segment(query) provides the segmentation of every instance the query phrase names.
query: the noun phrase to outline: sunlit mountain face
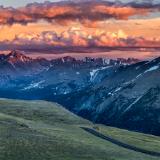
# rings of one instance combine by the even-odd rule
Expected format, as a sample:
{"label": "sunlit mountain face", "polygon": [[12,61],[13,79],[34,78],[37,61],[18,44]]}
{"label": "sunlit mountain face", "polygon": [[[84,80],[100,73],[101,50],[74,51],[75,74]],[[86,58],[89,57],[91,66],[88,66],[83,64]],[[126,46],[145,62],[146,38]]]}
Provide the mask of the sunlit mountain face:
{"label": "sunlit mountain face", "polygon": [[88,0],[78,1],[48,1],[46,2],[38,0],[36,1],[28,1],[22,2],[16,1],[12,2],[6,1],[0,1],[0,47],[1,53],[8,53],[8,51],[14,49],[23,51],[30,56],[34,57],[41,56],[48,58],[55,58],[68,55],[80,58],[87,56],[117,58],[132,57],[142,59],[150,59],[159,56],[160,40],[160,5],[159,1],[117,1]]}

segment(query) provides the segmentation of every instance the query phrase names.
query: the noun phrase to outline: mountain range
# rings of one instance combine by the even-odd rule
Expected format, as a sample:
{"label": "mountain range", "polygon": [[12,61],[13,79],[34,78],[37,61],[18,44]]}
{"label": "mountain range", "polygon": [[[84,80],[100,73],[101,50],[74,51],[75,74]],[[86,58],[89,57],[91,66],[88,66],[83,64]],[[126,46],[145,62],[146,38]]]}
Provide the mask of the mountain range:
{"label": "mountain range", "polygon": [[134,58],[111,60],[113,59],[95,58],[91,58],[87,57],[83,59],[79,60],[72,57],[65,57],[51,60],[47,60],[43,58],[32,59],[17,51],[13,51],[7,55],[0,55],[0,97],[23,99],[39,99],[57,102],[61,104],[69,110],[96,123],[102,123],[106,125],[113,126],[156,135],[160,135],[160,109],[159,105],[160,101],[160,83],[159,79],[160,75],[160,58],[156,58],[150,61],[140,61]]}

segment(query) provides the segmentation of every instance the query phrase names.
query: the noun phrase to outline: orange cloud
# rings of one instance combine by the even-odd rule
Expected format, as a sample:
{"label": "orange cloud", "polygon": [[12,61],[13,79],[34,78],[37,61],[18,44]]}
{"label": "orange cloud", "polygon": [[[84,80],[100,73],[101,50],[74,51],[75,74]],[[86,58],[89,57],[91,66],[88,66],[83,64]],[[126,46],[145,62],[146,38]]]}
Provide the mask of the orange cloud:
{"label": "orange cloud", "polygon": [[65,51],[66,48],[72,48],[76,47],[85,48],[89,47],[93,48],[106,47],[104,48],[110,47],[114,48],[121,47],[126,47],[128,48],[137,47],[141,48],[150,47],[154,48],[159,47],[160,42],[160,38],[148,39],[146,39],[142,37],[133,37],[126,35],[121,29],[117,32],[113,33],[114,32],[106,32],[100,31],[93,34],[88,34],[90,33],[86,32],[80,28],[77,28],[73,27],[66,31],[61,33],[62,34],[57,34],[56,32],[48,31],[43,32],[39,34],[22,34],[22,33],[16,36],[13,40],[9,41],[1,41],[0,44],[0,49],[3,50],[14,49],[25,50],[29,50],[52,51],[58,48],[61,50]]}
{"label": "orange cloud", "polygon": [[128,6],[110,6],[102,5],[99,5],[95,6],[92,10],[93,14],[95,12],[101,14],[107,15],[111,17],[113,17],[117,19],[127,19],[131,16],[138,15],[145,15],[149,13],[150,12],[151,12],[153,11],[147,8],[135,8]]}
{"label": "orange cloud", "polygon": [[124,3],[119,4],[103,1],[87,1],[79,2],[70,1],[68,2],[62,2],[56,3],[50,2],[38,3],[34,3],[27,5],[27,6],[15,9],[10,7],[11,8],[8,8],[0,7],[0,24],[3,25],[7,24],[11,25],[16,23],[25,24],[36,22],[40,20],[45,20],[51,23],[54,23],[67,24],[67,22],[78,21],[83,24],[86,25],[90,25],[89,23],[93,24],[94,21],[103,21],[111,18],[118,19],[127,19],[132,16],[139,15],[145,15],[154,12],[158,12],[160,9],[160,4],[153,5],[152,3],[148,6],[146,6],[142,4],[136,4],[136,5],[131,3],[127,4],[122,4]]}

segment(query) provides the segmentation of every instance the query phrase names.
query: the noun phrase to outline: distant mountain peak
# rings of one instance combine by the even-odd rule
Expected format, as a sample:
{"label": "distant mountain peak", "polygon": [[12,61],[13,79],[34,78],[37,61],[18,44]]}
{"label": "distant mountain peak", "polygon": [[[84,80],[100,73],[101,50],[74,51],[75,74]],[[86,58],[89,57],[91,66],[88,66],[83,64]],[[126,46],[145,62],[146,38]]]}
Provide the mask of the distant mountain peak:
{"label": "distant mountain peak", "polygon": [[22,53],[20,51],[14,50],[10,52],[7,56],[7,61],[13,63],[24,63],[32,61],[32,58],[26,56]]}
{"label": "distant mountain peak", "polygon": [[61,59],[66,62],[71,62],[76,61],[76,59],[70,56],[66,56]]}

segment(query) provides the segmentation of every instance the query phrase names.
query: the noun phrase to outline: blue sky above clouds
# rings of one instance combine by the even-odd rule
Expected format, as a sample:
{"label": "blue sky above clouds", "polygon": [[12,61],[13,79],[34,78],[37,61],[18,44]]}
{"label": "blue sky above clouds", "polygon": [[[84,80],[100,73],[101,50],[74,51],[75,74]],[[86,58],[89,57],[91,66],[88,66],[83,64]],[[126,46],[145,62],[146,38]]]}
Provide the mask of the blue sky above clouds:
{"label": "blue sky above clouds", "polygon": [[[12,6],[13,7],[25,6],[26,4],[36,2],[43,2],[47,0],[0,0],[0,5],[2,5],[6,7]],[[59,0],[50,0],[51,2],[55,2]]]}

